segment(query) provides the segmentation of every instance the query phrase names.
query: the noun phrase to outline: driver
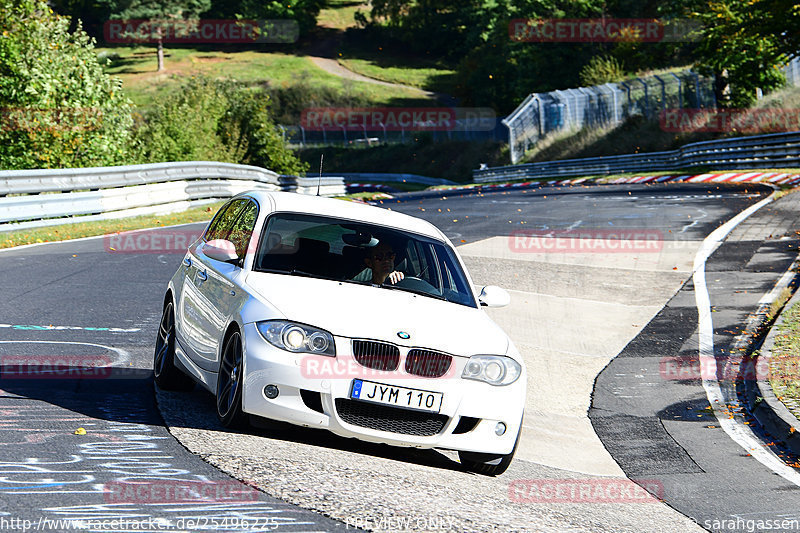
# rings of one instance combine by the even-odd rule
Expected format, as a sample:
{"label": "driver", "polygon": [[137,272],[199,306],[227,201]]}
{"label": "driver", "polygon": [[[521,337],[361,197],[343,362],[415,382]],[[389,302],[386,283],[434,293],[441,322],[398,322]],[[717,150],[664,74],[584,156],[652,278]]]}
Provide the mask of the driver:
{"label": "driver", "polygon": [[388,281],[391,284],[395,284],[404,279],[404,273],[394,270],[394,260],[396,255],[393,249],[387,242],[383,241],[368,250],[364,261],[369,270],[365,270],[356,277],[357,280],[366,281],[371,281],[373,284],[380,285]]}

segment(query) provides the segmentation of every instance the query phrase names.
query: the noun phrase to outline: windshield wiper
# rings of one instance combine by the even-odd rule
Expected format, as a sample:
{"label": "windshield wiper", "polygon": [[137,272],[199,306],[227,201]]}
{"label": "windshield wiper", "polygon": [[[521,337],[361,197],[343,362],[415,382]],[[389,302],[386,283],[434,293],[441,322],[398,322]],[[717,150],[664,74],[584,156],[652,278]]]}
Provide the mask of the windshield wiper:
{"label": "windshield wiper", "polygon": [[385,288],[393,290],[397,290],[405,292],[409,292],[429,297],[440,300],[447,301],[445,297],[441,295],[431,293],[423,290],[406,287],[397,287],[399,286],[383,283],[385,284],[380,285],[381,288]]}
{"label": "windshield wiper", "polygon": [[286,270],[280,269],[262,268],[257,271],[259,272],[272,273],[292,275],[328,279],[334,279],[332,278],[326,278],[317,274],[315,274],[297,269]]}

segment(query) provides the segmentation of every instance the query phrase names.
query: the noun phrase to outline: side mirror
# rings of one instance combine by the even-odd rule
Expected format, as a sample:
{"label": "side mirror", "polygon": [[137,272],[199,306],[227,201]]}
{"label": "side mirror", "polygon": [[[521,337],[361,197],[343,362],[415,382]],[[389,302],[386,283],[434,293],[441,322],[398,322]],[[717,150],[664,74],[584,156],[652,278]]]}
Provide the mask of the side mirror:
{"label": "side mirror", "polygon": [[228,240],[220,239],[215,239],[205,243],[202,247],[202,252],[207,256],[212,259],[223,262],[230,262],[238,260],[238,256],[236,253],[234,244]]}
{"label": "side mirror", "polygon": [[510,302],[510,294],[504,289],[497,286],[490,285],[482,288],[479,298],[480,305],[488,307],[502,307],[507,306]]}

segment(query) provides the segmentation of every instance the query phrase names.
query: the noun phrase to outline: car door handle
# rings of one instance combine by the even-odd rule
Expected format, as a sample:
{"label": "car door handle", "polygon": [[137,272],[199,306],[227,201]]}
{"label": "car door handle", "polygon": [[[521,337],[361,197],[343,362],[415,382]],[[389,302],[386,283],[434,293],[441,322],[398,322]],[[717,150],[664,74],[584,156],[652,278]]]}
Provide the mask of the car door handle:
{"label": "car door handle", "polygon": [[191,267],[192,263],[191,259],[187,257],[185,257],[182,262],[184,266],[189,267]]}
{"label": "car door handle", "polygon": [[197,275],[198,278],[202,281],[206,281],[208,278],[207,272],[198,270]]}

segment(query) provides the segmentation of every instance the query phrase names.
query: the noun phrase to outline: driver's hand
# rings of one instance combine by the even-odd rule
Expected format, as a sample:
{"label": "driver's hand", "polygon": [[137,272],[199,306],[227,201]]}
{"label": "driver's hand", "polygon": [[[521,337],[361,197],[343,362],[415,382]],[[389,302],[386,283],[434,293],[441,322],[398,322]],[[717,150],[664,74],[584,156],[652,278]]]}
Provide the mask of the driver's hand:
{"label": "driver's hand", "polygon": [[395,284],[404,279],[404,275],[402,272],[398,271],[393,271],[388,275],[387,280],[390,284]]}

